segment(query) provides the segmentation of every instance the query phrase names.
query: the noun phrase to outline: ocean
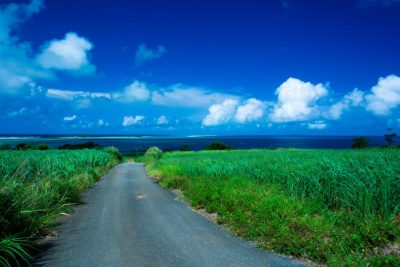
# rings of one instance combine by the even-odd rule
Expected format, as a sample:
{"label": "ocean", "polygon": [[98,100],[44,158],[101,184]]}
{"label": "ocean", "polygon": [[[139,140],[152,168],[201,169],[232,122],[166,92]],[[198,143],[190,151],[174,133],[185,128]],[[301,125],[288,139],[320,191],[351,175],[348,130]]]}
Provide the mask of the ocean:
{"label": "ocean", "polygon": [[[88,142],[94,142],[98,144],[102,147],[111,146],[117,147],[120,151],[125,152],[143,151],[152,146],[156,146],[163,150],[175,150],[183,145],[187,145],[193,150],[200,150],[212,142],[216,141],[220,141],[236,149],[265,148],[296,148],[319,149],[334,149],[351,148],[352,140],[355,136],[202,136],[198,135],[166,136],[142,136],[136,135],[132,136],[116,135],[101,136],[77,135],[18,135],[12,136],[0,135],[0,144],[9,144],[14,146],[20,143],[25,143],[35,145],[43,143],[47,143],[51,149],[66,144],[76,144]],[[368,136],[369,144],[373,146],[379,146],[384,144],[384,140],[382,136]]]}

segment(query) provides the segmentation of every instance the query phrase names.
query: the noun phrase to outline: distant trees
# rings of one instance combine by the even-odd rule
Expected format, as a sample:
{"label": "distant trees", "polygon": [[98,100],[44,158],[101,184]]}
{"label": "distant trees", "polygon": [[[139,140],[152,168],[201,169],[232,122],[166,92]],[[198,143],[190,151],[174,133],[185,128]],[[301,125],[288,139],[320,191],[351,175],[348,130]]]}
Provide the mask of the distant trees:
{"label": "distant trees", "polygon": [[73,144],[65,144],[61,146],[60,146],[57,148],[61,150],[66,149],[71,150],[82,149],[86,149],[84,148],[91,149],[99,149],[100,147],[101,146],[94,142],[85,142],[87,143]]}
{"label": "distant trees", "polygon": [[352,148],[360,149],[363,148],[367,148],[369,146],[368,142],[368,138],[364,137],[355,137],[357,138],[353,138],[352,143]]}
{"label": "distant trees", "polygon": [[204,147],[204,150],[228,150],[232,149],[232,147],[225,144],[222,142],[216,141]]}
{"label": "distant trees", "polygon": [[21,144],[17,144],[16,147],[17,150],[28,150],[33,148],[34,147],[30,144],[22,143]]}
{"label": "distant trees", "polygon": [[49,148],[48,145],[49,144],[44,144],[46,143],[37,145],[37,147],[36,148],[40,150],[47,150]]}
{"label": "distant trees", "polygon": [[[9,144],[1,144],[0,146],[0,150],[47,150],[49,149],[49,145],[45,143],[34,145],[25,143],[21,143],[16,145],[15,146],[15,147]],[[87,143],[73,144],[65,144],[58,147],[58,149],[62,150],[63,149],[69,149],[73,150],[80,149],[99,149],[100,145],[96,143],[92,142],[85,142]]]}
{"label": "distant trees", "polygon": [[[397,133],[393,132],[393,129],[391,128],[387,128],[388,133],[384,134],[384,139],[386,143],[386,144],[381,147],[396,147],[396,137],[398,136]],[[367,137],[357,137],[352,139],[352,148],[360,149],[361,148],[365,148],[369,147],[369,141]],[[399,147],[400,149],[400,146],[398,146]]]}
{"label": "distant trees", "polygon": [[396,136],[397,138],[397,134],[393,132],[393,129],[392,128],[388,128],[388,133],[384,135],[384,139],[387,143],[387,146],[391,146],[395,145],[396,142],[395,141]]}
{"label": "distant trees", "polygon": [[0,146],[0,150],[12,150],[13,148],[11,145],[7,144],[3,144],[1,145]]}

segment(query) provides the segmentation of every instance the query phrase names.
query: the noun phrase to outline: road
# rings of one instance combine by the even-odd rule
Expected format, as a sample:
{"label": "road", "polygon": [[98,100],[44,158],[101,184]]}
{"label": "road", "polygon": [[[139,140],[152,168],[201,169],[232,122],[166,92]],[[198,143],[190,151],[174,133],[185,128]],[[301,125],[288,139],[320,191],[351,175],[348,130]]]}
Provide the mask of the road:
{"label": "road", "polygon": [[234,237],[196,212],[190,209],[187,203],[175,200],[176,196],[171,192],[161,188],[146,176],[143,165],[138,163],[125,163],[115,167],[106,175],[91,189],[84,194],[84,204],[77,207],[72,215],[66,216],[57,228],[58,236],[50,239],[47,248],[37,256],[35,266],[75,266],[89,267],[94,266],[245,266],[304,266],[299,262],[262,251],[250,243]]}

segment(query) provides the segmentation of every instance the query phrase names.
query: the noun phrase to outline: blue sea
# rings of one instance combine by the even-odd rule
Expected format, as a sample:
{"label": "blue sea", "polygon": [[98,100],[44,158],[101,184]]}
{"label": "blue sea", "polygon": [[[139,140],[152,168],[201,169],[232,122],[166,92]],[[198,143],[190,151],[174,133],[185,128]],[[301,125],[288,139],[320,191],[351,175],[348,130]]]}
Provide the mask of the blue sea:
{"label": "blue sea", "polygon": [[[207,136],[193,135],[171,136],[142,136],[136,135],[132,136],[120,135],[97,136],[81,135],[77,136],[71,135],[45,135],[29,136],[23,135],[10,136],[0,135],[0,144],[10,144],[14,146],[20,143],[26,143],[34,145],[43,143],[47,143],[51,149],[66,144],[76,144],[88,142],[94,142],[98,144],[102,147],[110,146],[114,146],[123,152],[132,152],[145,150],[152,146],[156,146],[164,150],[174,150],[183,145],[187,145],[194,150],[201,150],[207,145],[214,141],[220,141],[237,149],[264,148],[296,148],[319,149],[332,149],[351,148],[352,140],[355,136]],[[382,136],[368,136],[369,144],[373,146],[379,146],[384,144],[384,140]]]}

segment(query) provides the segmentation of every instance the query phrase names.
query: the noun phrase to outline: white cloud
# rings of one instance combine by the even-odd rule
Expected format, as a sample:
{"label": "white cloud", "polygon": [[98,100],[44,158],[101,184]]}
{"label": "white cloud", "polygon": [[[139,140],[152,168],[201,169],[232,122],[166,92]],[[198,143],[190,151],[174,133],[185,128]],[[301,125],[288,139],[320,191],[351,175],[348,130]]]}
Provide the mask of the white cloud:
{"label": "white cloud", "polygon": [[205,126],[214,126],[226,123],[230,121],[233,117],[235,114],[236,109],[239,103],[237,100],[231,99],[226,99],[220,104],[215,104],[210,106],[208,115],[203,119],[202,124]]}
{"label": "white cloud", "polygon": [[98,126],[101,127],[105,127],[109,126],[109,123],[107,122],[103,119],[99,119],[98,122]]}
{"label": "white cloud", "polygon": [[165,115],[161,115],[161,116],[157,118],[157,124],[160,125],[165,125],[169,123],[169,122],[166,116]]}
{"label": "white cloud", "polygon": [[400,104],[400,77],[393,75],[388,76],[379,78],[378,83],[371,88],[371,93],[366,96],[367,106],[366,105],[367,110],[371,111],[377,115],[388,115],[393,109],[397,108]]}
{"label": "white cloud", "polygon": [[159,58],[165,54],[166,50],[163,46],[158,46],[158,48],[153,50],[147,47],[146,46],[145,44],[141,44],[138,48],[138,49],[135,56],[135,64],[138,66],[143,64],[143,63],[152,61]]}
{"label": "white cloud", "polygon": [[72,90],[64,90],[51,88],[46,91],[46,96],[50,98],[55,98],[70,101],[75,101],[80,98],[87,98],[88,100],[98,98],[105,98],[124,103],[143,102],[151,99],[151,104],[170,107],[181,107],[195,109],[207,107],[211,105],[220,103],[227,99],[231,99],[240,100],[239,96],[229,94],[219,93],[213,91],[191,87],[185,87],[181,85],[174,85],[166,89],[159,88],[155,87],[153,91],[148,87],[146,83],[142,82],[136,80],[127,86],[122,91],[106,92],[76,91]]}
{"label": "white cloud", "polygon": [[134,116],[125,116],[123,119],[122,125],[125,127],[133,125],[137,125],[138,124],[143,120],[145,119],[145,117],[141,115],[138,115]]}
{"label": "white cloud", "polygon": [[27,4],[17,4],[13,3],[6,5],[0,5],[0,89],[0,93],[15,94],[23,92],[28,92],[34,87],[36,87],[35,80],[49,79],[53,78],[53,74],[47,70],[43,70],[35,61],[32,57],[32,52],[29,43],[25,42],[21,42],[18,36],[13,35],[18,26],[42,9],[43,5],[43,1],[38,0],[34,0]]}
{"label": "white cloud", "polygon": [[50,98],[55,98],[70,101],[80,97],[85,97],[93,99],[98,98],[104,98],[111,99],[112,97],[110,93],[103,92],[99,92],[79,91],[68,90],[52,89],[48,89],[46,93],[46,96]]}
{"label": "white cloud", "polygon": [[106,92],[98,92],[82,91],[66,90],[54,89],[52,88],[47,90],[46,96],[50,98],[55,98],[64,100],[69,101],[75,100],[81,98],[86,98],[89,102],[91,98],[92,99],[100,98],[113,99],[122,102],[129,103],[137,101],[145,101],[149,99],[150,95],[149,89],[147,89],[146,84],[138,81],[134,81],[134,82],[126,87],[123,91],[110,93]]}
{"label": "white cloud", "polygon": [[71,115],[73,116],[65,116],[63,120],[64,121],[73,121],[78,117],[75,115]]}
{"label": "white cloud", "polygon": [[308,123],[308,129],[313,129],[320,130],[325,129],[327,125],[326,124],[324,121],[316,121],[313,123]]}
{"label": "white cloud", "polygon": [[157,105],[175,107],[199,108],[203,107],[207,107],[214,104],[220,103],[228,98],[233,99],[238,99],[238,97],[233,95],[218,93],[194,87],[185,87],[181,85],[173,85],[170,89],[164,90],[159,90],[152,93],[152,102]]}
{"label": "white cloud", "polygon": [[327,113],[325,115],[326,118],[335,120],[340,119],[344,111],[349,110],[350,107],[356,107],[362,105],[362,104],[364,100],[364,92],[356,88],[351,92],[345,95],[341,100],[334,104],[329,108]]}
{"label": "white cloud", "polygon": [[87,74],[92,73],[96,70],[95,66],[90,63],[88,58],[88,54],[93,47],[92,43],[85,38],[78,36],[75,32],[70,32],[65,35],[64,39],[60,40],[56,39],[49,42],[43,46],[41,54],[38,55],[37,59],[39,64],[43,67],[49,69],[54,69],[66,71],[70,71],[77,74]]}
{"label": "white cloud", "polygon": [[202,121],[202,126],[215,126],[227,123],[234,122],[241,123],[245,123],[258,120],[264,115],[264,111],[266,107],[266,103],[254,98],[247,99],[241,103],[238,99],[231,99],[227,98],[222,103],[214,104],[209,107],[209,111],[206,117]]}
{"label": "white cloud", "polygon": [[266,106],[263,102],[254,98],[252,98],[247,100],[246,99],[245,103],[237,108],[234,118],[236,122],[243,123],[253,121],[258,119],[262,117],[264,113],[264,110]]}
{"label": "white cloud", "polygon": [[290,78],[280,85],[276,91],[278,98],[278,102],[274,107],[272,112],[269,117],[270,120],[274,122],[279,122],[302,121],[308,120],[319,115],[320,109],[316,102],[328,94],[328,89],[321,83],[315,85],[309,82],[304,82],[295,78]]}
{"label": "white cloud", "polygon": [[137,81],[134,81],[129,85],[125,87],[123,93],[117,92],[112,95],[114,99],[118,100],[118,101],[130,103],[130,102],[141,101],[147,101],[150,97],[150,91],[147,87],[145,83]]}
{"label": "white cloud", "polygon": [[16,37],[11,36],[11,32],[14,28],[28,19],[33,15],[38,13],[44,6],[43,4],[43,0],[33,0],[28,4],[21,4],[11,3],[7,5],[0,5],[0,43],[10,43],[16,41]]}

